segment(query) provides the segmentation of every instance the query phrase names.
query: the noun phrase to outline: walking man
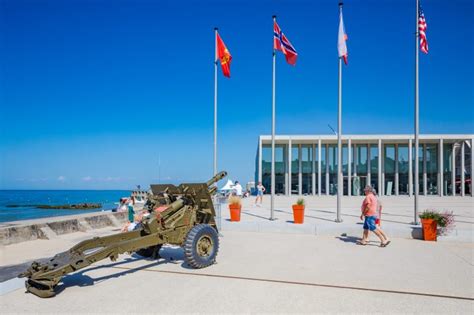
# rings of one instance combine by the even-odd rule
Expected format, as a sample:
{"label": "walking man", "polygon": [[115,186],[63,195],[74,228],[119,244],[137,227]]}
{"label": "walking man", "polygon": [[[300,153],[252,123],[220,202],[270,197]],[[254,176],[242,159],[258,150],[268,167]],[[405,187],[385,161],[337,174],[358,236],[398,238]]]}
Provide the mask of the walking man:
{"label": "walking man", "polygon": [[362,239],[357,243],[360,245],[367,245],[369,235],[369,231],[371,231],[379,238],[381,242],[380,247],[386,247],[390,242],[390,240],[386,239],[385,234],[376,226],[377,212],[377,208],[378,204],[377,199],[371,186],[367,185],[364,190],[365,196],[366,196],[362,204],[361,210],[361,214],[360,219],[364,221],[363,230],[364,228]]}

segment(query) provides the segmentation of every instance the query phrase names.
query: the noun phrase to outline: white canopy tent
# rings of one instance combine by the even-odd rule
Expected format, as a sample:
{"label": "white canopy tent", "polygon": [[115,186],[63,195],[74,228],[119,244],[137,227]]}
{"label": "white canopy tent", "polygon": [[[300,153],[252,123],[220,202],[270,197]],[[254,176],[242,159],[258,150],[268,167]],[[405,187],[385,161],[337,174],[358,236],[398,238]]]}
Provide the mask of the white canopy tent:
{"label": "white canopy tent", "polygon": [[233,190],[234,188],[233,189],[234,184],[232,180],[228,179],[227,183],[222,187],[218,190],[221,192],[227,192]]}

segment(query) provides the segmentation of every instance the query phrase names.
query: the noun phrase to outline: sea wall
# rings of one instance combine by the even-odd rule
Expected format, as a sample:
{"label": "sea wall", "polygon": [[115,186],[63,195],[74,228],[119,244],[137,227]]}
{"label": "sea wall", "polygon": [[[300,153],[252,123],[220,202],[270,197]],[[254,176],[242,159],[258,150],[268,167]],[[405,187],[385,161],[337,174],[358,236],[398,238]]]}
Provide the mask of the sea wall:
{"label": "sea wall", "polygon": [[127,221],[127,212],[114,213],[107,211],[101,212],[75,215],[56,217],[44,218],[40,219],[10,222],[5,222],[0,224],[0,235],[1,245],[6,245],[39,239],[50,239],[65,234],[76,232],[102,228],[109,226],[113,226],[122,227]]}

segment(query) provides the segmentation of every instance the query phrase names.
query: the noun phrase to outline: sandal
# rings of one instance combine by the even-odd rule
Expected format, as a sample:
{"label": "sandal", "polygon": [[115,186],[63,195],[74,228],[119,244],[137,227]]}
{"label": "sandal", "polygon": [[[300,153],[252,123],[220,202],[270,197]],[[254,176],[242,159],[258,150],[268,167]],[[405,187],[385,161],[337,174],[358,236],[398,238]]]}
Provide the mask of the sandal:
{"label": "sandal", "polygon": [[391,242],[389,239],[386,243],[382,243],[380,246],[380,247],[384,247],[388,246]]}
{"label": "sandal", "polygon": [[366,241],[357,241],[357,243],[355,244],[359,245],[364,246],[368,244],[368,242]]}

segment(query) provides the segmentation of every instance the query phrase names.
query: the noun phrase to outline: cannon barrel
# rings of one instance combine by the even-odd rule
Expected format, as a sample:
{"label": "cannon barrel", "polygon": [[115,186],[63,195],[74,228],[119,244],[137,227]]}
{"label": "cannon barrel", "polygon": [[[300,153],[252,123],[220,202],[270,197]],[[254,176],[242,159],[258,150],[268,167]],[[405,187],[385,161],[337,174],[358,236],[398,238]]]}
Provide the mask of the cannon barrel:
{"label": "cannon barrel", "polygon": [[217,187],[215,186],[210,188],[209,189],[209,193],[211,196],[215,194],[217,191]]}
{"label": "cannon barrel", "polygon": [[208,181],[207,180],[207,185],[208,187],[211,186],[216,183],[220,180],[226,176],[227,176],[227,172],[226,171],[222,171],[218,173]]}

